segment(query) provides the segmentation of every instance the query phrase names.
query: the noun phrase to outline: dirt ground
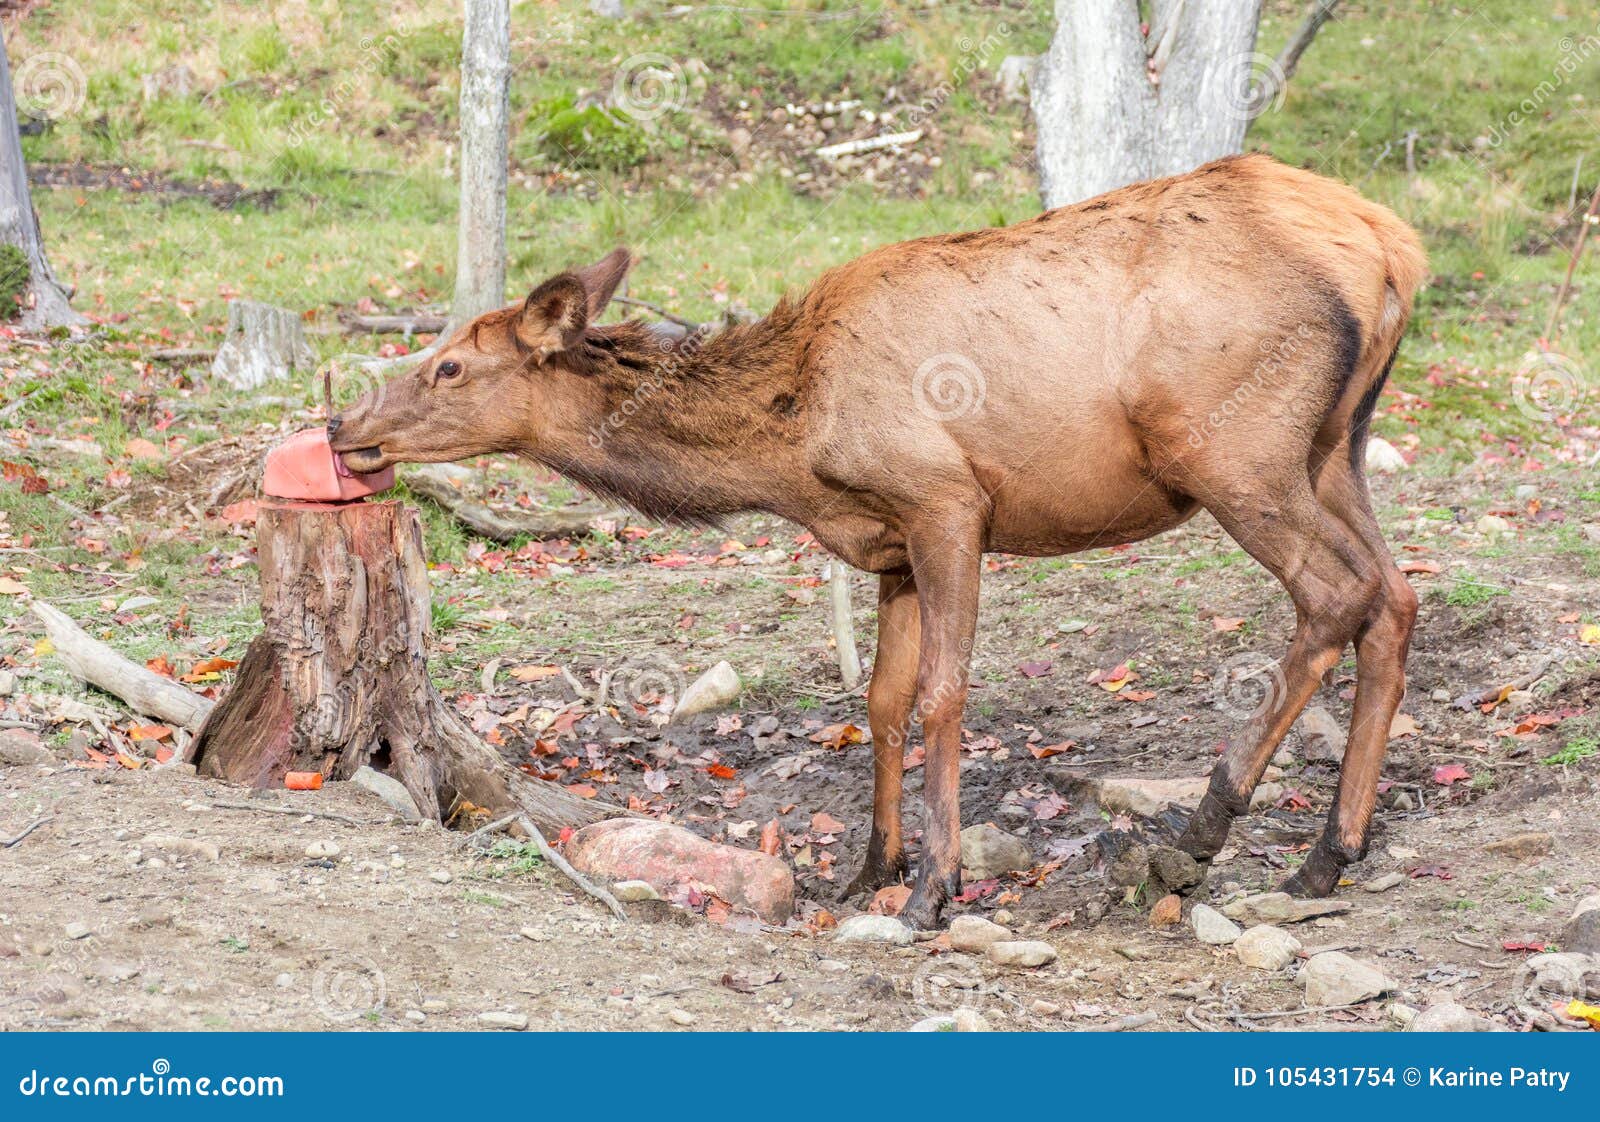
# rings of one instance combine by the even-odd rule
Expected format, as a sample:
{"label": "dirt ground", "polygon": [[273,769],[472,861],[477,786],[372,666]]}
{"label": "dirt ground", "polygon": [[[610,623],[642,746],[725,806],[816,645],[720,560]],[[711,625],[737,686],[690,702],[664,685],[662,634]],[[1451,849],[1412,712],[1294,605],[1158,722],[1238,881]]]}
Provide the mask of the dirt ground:
{"label": "dirt ground", "polygon": [[[483,1013],[525,1014],[532,1029],[903,1029],[930,1015],[972,1007],[995,1029],[1097,1029],[1149,1012],[1148,1029],[1395,1028],[1406,1008],[1454,1000],[1514,1030],[1530,1023],[1517,983],[1530,944],[1553,946],[1575,901],[1600,887],[1595,757],[1543,763],[1593,725],[1600,672],[1577,624],[1600,590],[1583,553],[1559,548],[1554,529],[1596,517],[1565,496],[1583,487],[1582,468],[1538,478],[1543,502],[1509,495],[1525,479],[1392,477],[1375,484],[1398,557],[1423,562],[1412,579],[1423,599],[1402,723],[1394,730],[1372,850],[1337,896],[1350,910],[1294,926],[1306,953],[1337,947],[1377,965],[1397,983],[1396,993],[1350,1010],[1306,1013],[1296,968],[1267,975],[1197,941],[1187,923],[1153,928],[1146,896],[1107,888],[1094,835],[1139,824],[1102,813],[1094,785],[1105,776],[1199,777],[1238,723],[1229,672],[1279,655],[1294,621],[1286,596],[1206,519],[1131,550],[1063,562],[991,561],[962,766],[964,824],[992,822],[1019,835],[1039,863],[1031,873],[973,886],[949,913],[978,912],[1057,948],[1058,961],[1033,971],[1006,970],[949,950],[947,936],[901,949],[835,942],[829,925],[866,905],[834,899],[860,860],[870,819],[870,746],[850,743],[867,724],[861,692],[840,696],[815,558],[784,524],[752,519],[712,533],[593,555],[554,545],[533,560],[537,578],[487,562],[435,574],[435,599],[448,607],[434,666],[441,686],[514,763],[733,844],[753,847],[769,822],[798,875],[800,914],[783,930],[647,904],[622,923],[508,845],[476,855],[439,827],[399,825],[375,797],[340,783],[315,793],[249,793],[169,767],[86,770],[74,745],[57,741],[58,762],[0,769],[0,836],[50,820],[0,855],[0,1026],[132,1029],[484,1028]],[[1196,898],[1216,903],[1277,886],[1321,827],[1337,776],[1293,735],[1275,762],[1276,800],[1239,823]],[[737,667],[747,686],[737,710],[662,728],[665,697],[721,658]],[[1487,713],[1453,703],[1460,695],[1510,683],[1539,667],[1537,682]],[[587,692],[608,671],[617,705],[597,711],[561,675],[516,669],[564,666]],[[1348,719],[1352,663],[1347,660],[1313,703]],[[1549,833],[1551,852],[1512,858],[1483,848],[1511,835]],[[1084,679],[1122,664],[1139,676],[1117,695]],[[1481,496],[1505,493],[1504,530],[1480,521]],[[921,768],[907,770],[908,828],[918,827]],[[870,625],[870,587],[857,584],[858,622]],[[1394,871],[1400,883],[1378,893],[1360,886]]]}

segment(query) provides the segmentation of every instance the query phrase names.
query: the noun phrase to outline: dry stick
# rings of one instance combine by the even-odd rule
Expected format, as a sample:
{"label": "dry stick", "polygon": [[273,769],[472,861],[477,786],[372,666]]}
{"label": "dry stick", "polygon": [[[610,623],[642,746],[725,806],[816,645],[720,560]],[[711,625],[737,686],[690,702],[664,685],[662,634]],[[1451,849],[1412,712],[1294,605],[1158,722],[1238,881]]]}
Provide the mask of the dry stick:
{"label": "dry stick", "polygon": [[498,832],[516,822],[539,851],[542,857],[564,874],[578,887],[593,898],[606,905],[618,919],[627,920],[627,914],[615,897],[603,888],[597,886],[575,870],[567,860],[552,849],[532,821],[519,812],[494,821],[474,831],[463,840],[462,845],[472,844],[481,838]]}
{"label": "dry stick", "polygon": [[218,809],[241,810],[321,818],[359,827],[382,825],[383,820],[364,820],[333,812],[268,805],[257,805],[250,803],[226,802],[213,802],[208,805]]}
{"label": "dry stick", "polygon": [[1584,248],[1590,228],[1600,223],[1600,185],[1598,185],[1583,217],[1580,231],[1572,252],[1568,267],[1547,324],[1544,339],[1547,347],[1553,346],[1559,326],[1560,312],[1569,294],[1574,273],[1580,256]]}
{"label": "dry stick", "polygon": [[672,313],[659,305],[645,300],[624,296],[614,296],[613,302],[628,306],[643,308],[670,322],[686,328],[692,332],[700,330],[704,325]]}
{"label": "dry stick", "polygon": [[829,561],[831,620],[841,677],[846,691],[853,691],[860,683],[862,676],[862,664],[856,644],[852,615],[849,575],[846,565],[837,559]]}
{"label": "dry stick", "polygon": [[1096,1026],[1087,1026],[1074,1030],[1082,1032],[1117,1032],[1133,1030],[1155,1022],[1159,1019],[1159,1013],[1152,1011],[1128,1015],[1104,1025]]}
{"label": "dry stick", "polygon": [[575,869],[567,860],[551,848],[536,825],[525,816],[519,816],[519,824],[529,836],[544,858],[557,868],[581,889],[593,898],[605,904],[618,919],[627,920],[628,916],[622,906],[610,892],[592,883]]}
{"label": "dry stick", "polygon": [[8,849],[16,846],[37,829],[53,820],[51,816],[45,816],[37,819],[28,825],[15,837],[8,839],[0,837],[0,848]]}

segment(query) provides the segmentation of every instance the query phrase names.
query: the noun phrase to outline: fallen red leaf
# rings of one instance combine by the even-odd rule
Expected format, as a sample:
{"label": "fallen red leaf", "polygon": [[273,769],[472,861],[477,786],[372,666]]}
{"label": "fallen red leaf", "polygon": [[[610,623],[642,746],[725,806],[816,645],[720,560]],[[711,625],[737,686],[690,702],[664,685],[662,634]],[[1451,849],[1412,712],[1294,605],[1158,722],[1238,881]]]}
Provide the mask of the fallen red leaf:
{"label": "fallen red leaf", "polygon": [[779,855],[781,848],[781,825],[777,819],[773,819],[763,827],[759,841],[759,848],[761,852],[773,856]]}
{"label": "fallen red leaf", "polygon": [[1435,783],[1447,787],[1458,782],[1470,780],[1472,776],[1465,768],[1458,764],[1439,765],[1434,771],[1433,778]]}

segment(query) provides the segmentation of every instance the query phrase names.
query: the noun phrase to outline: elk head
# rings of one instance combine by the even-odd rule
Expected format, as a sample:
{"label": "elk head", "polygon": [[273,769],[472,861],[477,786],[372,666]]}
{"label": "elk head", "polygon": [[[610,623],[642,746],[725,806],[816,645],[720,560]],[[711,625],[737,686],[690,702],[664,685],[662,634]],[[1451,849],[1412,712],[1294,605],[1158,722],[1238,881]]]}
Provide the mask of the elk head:
{"label": "elk head", "polygon": [[396,463],[452,461],[498,451],[531,451],[538,445],[541,426],[558,421],[587,396],[583,384],[589,377],[595,359],[583,349],[586,327],[602,313],[634,262],[630,251],[619,247],[595,265],[557,275],[534,288],[523,302],[483,315],[457,330],[437,352],[411,370],[380,385],[328,421],[330,445],[352,472],[372,473]]}

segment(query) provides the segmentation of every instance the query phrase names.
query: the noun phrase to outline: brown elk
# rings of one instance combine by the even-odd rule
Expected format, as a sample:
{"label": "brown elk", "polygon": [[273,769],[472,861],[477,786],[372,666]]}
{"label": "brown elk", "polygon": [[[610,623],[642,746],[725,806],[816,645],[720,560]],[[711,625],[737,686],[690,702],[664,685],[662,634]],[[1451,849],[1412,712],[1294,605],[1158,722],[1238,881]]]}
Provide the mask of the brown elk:
{"label": "brown elk", "polygon": [[1269,696],[1222,757],[1178,845],[1201,860],[1216,854],[1286,732],[1348,643],[1355,643],[1358,681],[1347,751],[1327,829],[1286,888],[1323,896],[1364,852],[1390,721],[1400,701],[1416,599],[1381,538],[1362,471],[1368,424],[1425,272],[1424,252],[1410,227],[1345,186],[1257,155],[1217,161],[1186,175],[1135,185],[1007,227],[919,239],[878,249],[831,271],[758,323],[676,340],[638,322],[595,325],[633,260],[626,250],[542,283],[523,301],[463,327],[435,355],[330,420],[333,445],[353,470],[370,473],[398,461],[447,461],[489,452],[517,452],[660,519],[702,524],[745,509],[771,512],[807,527],[834,555],[879,576],[878,646],[867,703],[875,756],[874,818],[863,869],[848,891],[871,890],[908,873],[901,819],[902,756],[914,712],[922,720],[926,747],[924,835],[916,886],[902,914],[910,923],[933,926],[960,879],[958,759],[983,552],[1048,556],[1140,540],[1180,524],[1203,507],[1289,591],[1298,622]]}

